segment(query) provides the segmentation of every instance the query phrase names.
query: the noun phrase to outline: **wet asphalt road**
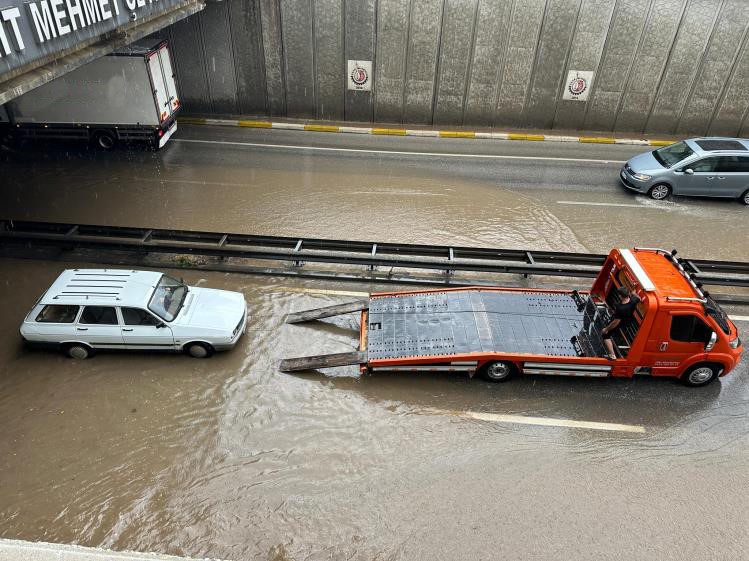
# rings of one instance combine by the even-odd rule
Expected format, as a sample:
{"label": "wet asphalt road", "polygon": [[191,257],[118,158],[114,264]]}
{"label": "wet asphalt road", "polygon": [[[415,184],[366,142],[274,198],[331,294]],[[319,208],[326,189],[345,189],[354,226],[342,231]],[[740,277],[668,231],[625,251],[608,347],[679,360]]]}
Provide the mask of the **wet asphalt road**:
{"label": "wet asphalt road", "polygon": [[[248,332],[235,350],[201,362],[180,356],[104,355],[79,363],[53,354],[24,351],[16,330],[27,309],[58,273],[62,264],[0,259],[0,426],[0,536],[233,559],[742,559],[748,546],[749,376],[746,359],[733,374],[706,388],[690,389],[668,380],[612,380],[529,377],[496,386],[462,376],[381,375],[359,378],[354,368],[324,375],[288,376],[277,372],[278,359],[307,352],[349,351],[356,345],[357,321],[353,315],[304,327],[281,324],[285,313],[346,301],[353,296],[324,291],[369,291],[383,287],[178,271],[188,282],[243,291],[253,311]],[[157,154],[138,150],[99,154],[73,148],[38,147],[2,163],[0,206],[10,218],[436,243],[605,251],[613,245],[666,245],[691,256],[749,260],[747,209],[733,202],[679,199],[659,205],[624,191],[615,181],[619,163],[642,149],[633,147],[373,137],[183,126],[175,142]],[[413,152],[483,153],[576,160],[486,159],[261,147],[249,143]],[[470,419],[465,412],[552,418],[560,426],[538,426]],[[568,420],[642,427],[643,433],[565,427]]]}

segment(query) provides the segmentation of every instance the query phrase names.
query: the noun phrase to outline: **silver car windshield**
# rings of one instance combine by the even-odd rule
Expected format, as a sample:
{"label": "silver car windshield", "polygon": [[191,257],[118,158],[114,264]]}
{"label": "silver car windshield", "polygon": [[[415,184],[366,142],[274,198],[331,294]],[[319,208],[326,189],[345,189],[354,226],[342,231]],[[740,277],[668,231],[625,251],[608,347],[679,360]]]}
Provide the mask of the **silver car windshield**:
{"label": "silver car windshield", "polygon": [[166,321],[172,321],[178,314],[183,304],[188,292],[188,287],[179,281],[167,275],[163,275],[157,285],[149,302],[148,307],[151,311]]}
{"label": "silver car windshield", "polygon": [[684,142],[682,141],[656,150],[652,153],[656,159],[662,165],[669,168],[673,166],[694,154],[694,151]]}

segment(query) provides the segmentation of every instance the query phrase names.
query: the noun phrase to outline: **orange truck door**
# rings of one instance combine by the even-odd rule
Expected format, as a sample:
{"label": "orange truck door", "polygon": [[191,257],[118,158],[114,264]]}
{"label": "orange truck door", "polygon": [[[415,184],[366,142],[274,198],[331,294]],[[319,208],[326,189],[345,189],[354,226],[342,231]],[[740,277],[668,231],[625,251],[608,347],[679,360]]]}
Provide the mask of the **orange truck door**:
{"label": "orange truck door", "polygon": [[654,328],[648,341],[643,358],[645,362],[653,367],[652,374],[658,376],[679,376],[689,363],[693,363],[695,358],[702,359],[706,357],[705,346],[709,340],[712,331],[698,315],[687,312],[664,313]]}

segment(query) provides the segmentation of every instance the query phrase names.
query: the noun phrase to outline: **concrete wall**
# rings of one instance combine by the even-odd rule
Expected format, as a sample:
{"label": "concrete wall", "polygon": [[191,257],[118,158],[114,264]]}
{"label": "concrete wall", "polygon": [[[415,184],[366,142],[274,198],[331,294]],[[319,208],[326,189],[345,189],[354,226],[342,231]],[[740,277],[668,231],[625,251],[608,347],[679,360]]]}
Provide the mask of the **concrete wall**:
{"label": "concrete wall", "polygon": [[[227,0],[209,3],[203,12],[168,29],[167,36],[175,46],[177,73],[187,111],[210,114],[250,114],[318,119],[396,123],[685,134],[748,134],[749,82],[749,0]],[[561,100],[568,70],[595,71],[595,77],[587,103]],[[373,92],[346,90],[346,59],[373,60]]]}

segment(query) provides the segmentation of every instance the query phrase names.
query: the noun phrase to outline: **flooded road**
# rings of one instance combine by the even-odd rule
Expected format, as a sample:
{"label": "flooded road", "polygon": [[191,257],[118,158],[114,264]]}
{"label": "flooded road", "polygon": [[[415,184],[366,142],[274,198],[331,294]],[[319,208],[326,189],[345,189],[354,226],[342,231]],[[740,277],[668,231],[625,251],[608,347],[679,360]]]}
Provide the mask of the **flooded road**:
{"label": "flooded road", "polygon": [[[462,375],[378,375],[359,378],[356,369],[342,369],[329,376],[279,374],[278,359],[308,352],[342,352],[355,349],[359,323],[353,314],[306,326],[283,325],[285,313],[352,300],[351,291],[370,291],[383,287],[268,278],[177,270],[187,283],[243,291],[251,310],[249,329],[235,350],[200,361],[177,355],[103,354],[84,362],[22,348],[17,329],[27,310],[66,264],[2,259],[0,273],[0,537],[244,560],[501,559],[610,559],[741,559],[749,545],[746,475],[749,465],[749,371],[746,360],[731,375],[704,389],[691,389],[669,380],[623,380],[529,377],[496,386]],[[746,209],[731,202],[678,200],[664,210],[622,191],[608,177],[619,164],[512,161],[492,165],[376,155],[367,158],[289,153],[238,146],[211,152],[202,144],[176,143],[163,153],[128,152],[67,158],[63,153],[45,149],[36,159],[11,163],[0,196],[4,215],[15,218],[415,242],[604,251],[612,245],[675,245],[694,257],[749,259],[745,245],[726,240],[747,240]],[[643,432],[528,425],[471,418],[468,412],[640,426]],[[580,177],[575,185],[565,190],[552,177]],[[636,206],[602,207],[569,203],[611,202]]]}

